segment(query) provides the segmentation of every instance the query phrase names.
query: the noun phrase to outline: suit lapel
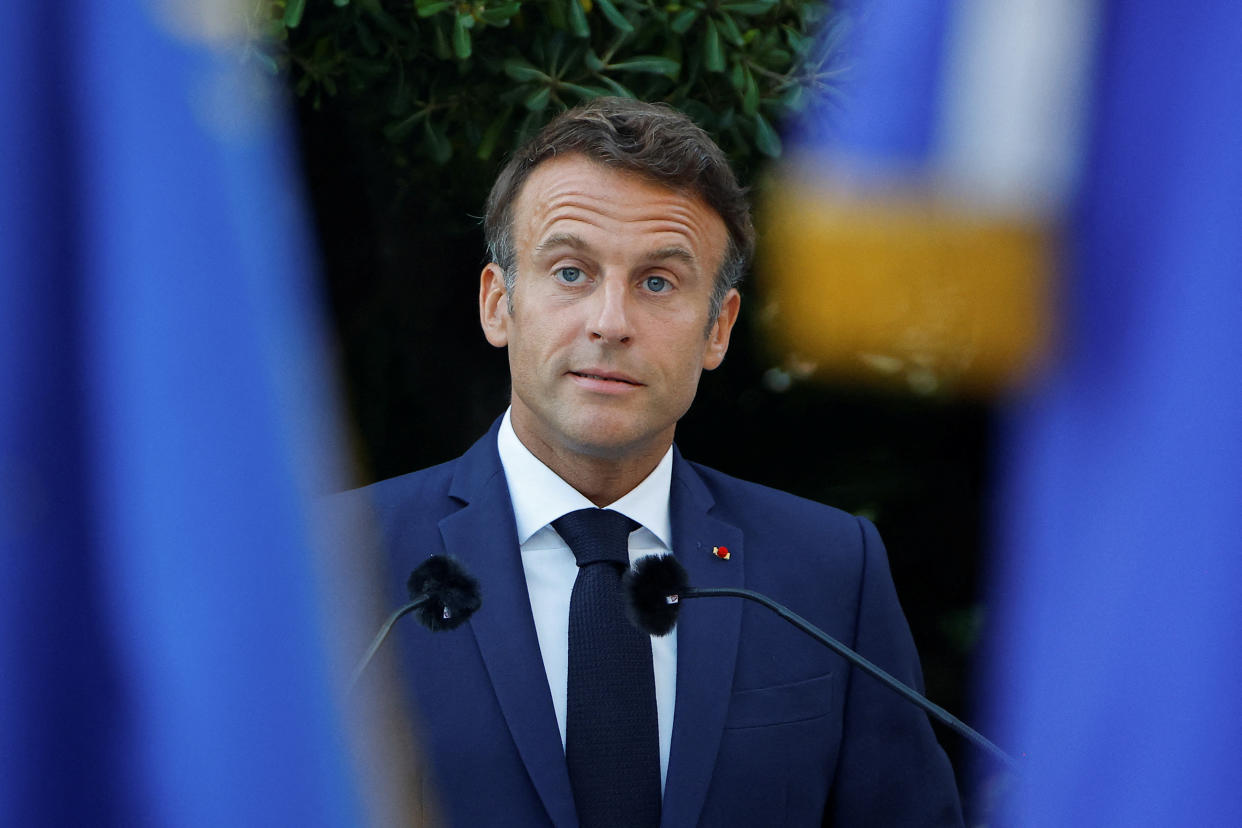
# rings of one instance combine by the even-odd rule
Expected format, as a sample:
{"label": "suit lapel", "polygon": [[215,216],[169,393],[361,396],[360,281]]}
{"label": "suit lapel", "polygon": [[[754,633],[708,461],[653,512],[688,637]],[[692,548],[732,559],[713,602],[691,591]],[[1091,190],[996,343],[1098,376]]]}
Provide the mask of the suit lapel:
{"label": "suit lapel", "polygon": [[448,552],[460,559],[479,580],[483,606],[469,621],[504,717],[528,773],[555,826],[577,826],[577,821],[565,760],[532,617],[507,485],[496,449],[496,426],[461,459],[450,494],[468,505],[440,521],[441,534]]}
{"label": "suit lapel", "polygon": [[[741,626],[741,602],[735,599],[709,598],[690,600],[682,606],[677,629],[677,669],[675,714],[661,825],[670,828],[696,825],[711,781],[728,708]],[[670,506],[673,530],[674,554],[687,570],[691,586],[743,586],[743,533],[735,526],[709,515],[715,501],[696,472],[675,452]],[[721,560],[711,551],[714,546],[727,546],[730,560]]]}

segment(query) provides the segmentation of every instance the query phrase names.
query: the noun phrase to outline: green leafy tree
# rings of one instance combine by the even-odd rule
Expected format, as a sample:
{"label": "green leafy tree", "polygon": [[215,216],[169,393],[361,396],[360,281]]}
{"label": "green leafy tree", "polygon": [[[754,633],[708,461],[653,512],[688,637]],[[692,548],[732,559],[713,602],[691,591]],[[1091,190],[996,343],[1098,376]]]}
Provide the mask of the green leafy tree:
{"label": "green leafy tree", "polygon": [[774,124],[800,113],[830,90],[833,31],[817,36],[831,9],[823,0],[334,0],[275,0],[262,8],[266,40],[257,53],[274,71],[285,67],[298,94],[318,108],[346,97],[357,116],[386,137],[401,160],[412,165],[426,158],[440,165],[472,157],[488,161],[512,149],[557,112],[592,97],[612,94],[666,102],[686,112],[719,140],[736,161],[749,162],[780,155],[783,145]]}

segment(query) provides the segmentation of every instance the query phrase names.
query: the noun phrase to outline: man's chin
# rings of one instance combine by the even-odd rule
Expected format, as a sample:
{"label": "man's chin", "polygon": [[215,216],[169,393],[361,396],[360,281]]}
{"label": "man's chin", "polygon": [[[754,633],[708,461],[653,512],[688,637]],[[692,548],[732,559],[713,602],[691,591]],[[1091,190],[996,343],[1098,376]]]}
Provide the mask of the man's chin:
{"label": "man's chin", "polygon": [[592,423],[570,436],[569,447],[574,453],[594,459],[617,462],[632,460],[653,454],[662,455],[672,443],[673,427],[656,432],[632,427],[609,427],[605,424]]}
{"label": "man's chin", "polygon": [[528,409],[520,412],[515,404],[513,422],[520,439],[533,449],[530,442],[541,443],[550,455],[569,454],[605,462],[630,462],[647,458],[654,453],[661,457],[672,442],[675,424],[662,425],[639,412],[624,410],[622,406],[578,404],[546,412],[541,416]]}

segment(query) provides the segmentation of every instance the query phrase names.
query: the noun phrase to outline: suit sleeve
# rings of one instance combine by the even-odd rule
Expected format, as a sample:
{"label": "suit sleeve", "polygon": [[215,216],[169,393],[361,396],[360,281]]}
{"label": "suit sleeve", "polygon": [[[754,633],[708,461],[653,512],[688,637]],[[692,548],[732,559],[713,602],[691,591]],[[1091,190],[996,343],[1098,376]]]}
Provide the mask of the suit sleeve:
{"label": "suit sleeve", "polygon": [[[905,826],[961,826],[963,822],[952,766],[937,741],[926,713],[856,668],[851,668],[844,711],[843,738],[824,821],[824,826],[900,825]],[[922,693],[922,674],[912,636],[897,598],[884,547],[872,523],[858,518],[863,548],[854,648],[864,656]]]}

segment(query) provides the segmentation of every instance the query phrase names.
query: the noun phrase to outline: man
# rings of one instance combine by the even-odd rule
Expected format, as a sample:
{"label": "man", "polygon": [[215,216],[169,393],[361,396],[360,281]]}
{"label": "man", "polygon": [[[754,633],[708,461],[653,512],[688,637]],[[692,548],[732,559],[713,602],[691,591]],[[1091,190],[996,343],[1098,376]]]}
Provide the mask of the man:
{"label": "man", "polygon": [[[438,801],[454,825],[942,825],[962,822],[952,772],[923,713],[760,608],[732,599],[700,600],[684,608],[677,630],[663,639],[641,635],[618,617],[614,597],[621,565],[593,564],[581,552],[596,536],[572,521],[617,524],[621,559],[672,553],[684,564],[694,585],[749,587],[777,598],[907,682],[921,683],[916,653],[893,589],[882,544],[871,524],[819,504],[738,480],[683,460],[672,445],[676,424],[692,403],[701,371],[715,369],[724,358],[740,304],[737,286],[754,244],[746,200],[718,147],[687,119],[669,108],[620,99],[600,99],[558,117],[507,163],[489,197],[486,226],[492,261],[482,272],[479,305],[484,336],[509,352],[512,406],[480,441],[458,460],[359,490],[377,516],[396,582],[430,554],[453,554],[480,580],[483,606],[460,630],[435,634],[409,626],[398,633]],[[583,582],[597,574],[611,582],[588,597]]]}

